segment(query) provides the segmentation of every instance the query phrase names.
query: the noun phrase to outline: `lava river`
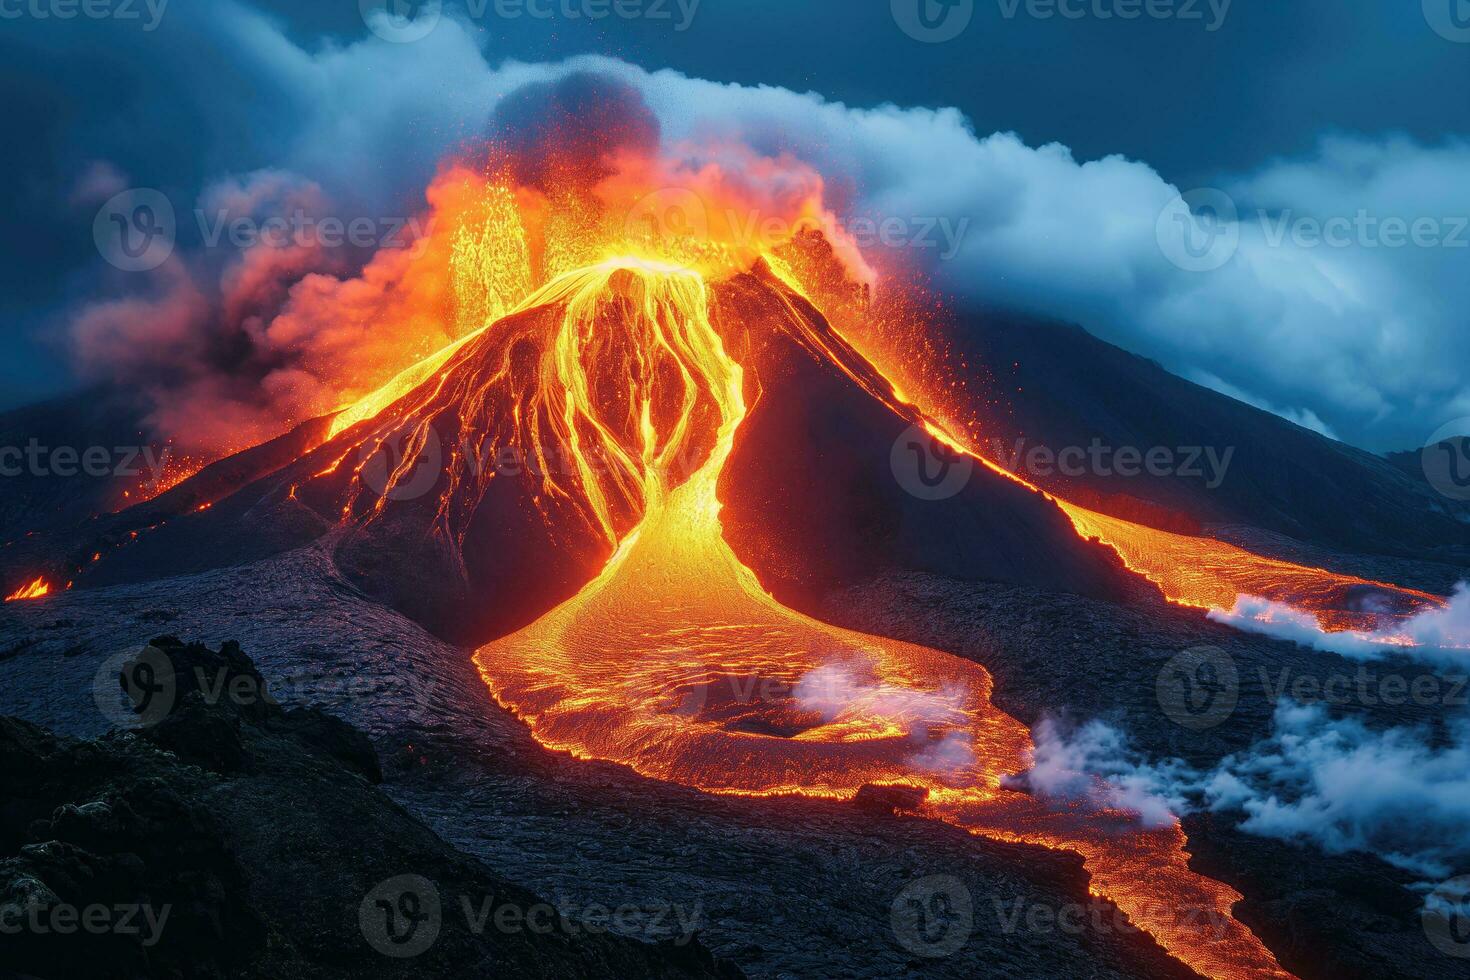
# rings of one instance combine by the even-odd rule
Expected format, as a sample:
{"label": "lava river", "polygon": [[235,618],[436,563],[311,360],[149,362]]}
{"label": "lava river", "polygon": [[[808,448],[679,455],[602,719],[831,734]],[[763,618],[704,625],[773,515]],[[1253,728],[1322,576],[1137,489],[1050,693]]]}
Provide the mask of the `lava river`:
{"label": "lava river", "polygon": [[[1088,803],[1053,804],[1002,787],[1002,777],[1027,769],[1032,745],[1027,727],[992,706],[990,675],[971,661],[922,647],[836,628],[784,607],[767,593],[722,537],[717,485],[747,412],[745,371],[730,355],[710,311],[709,289],[697,272],[615,261],[571,276],[557,288],[569,300],[542,373],[558,387],[562,433],[587,454],[620,459],[641,485],[642,515],[593,582],[535,622],[479,649],[474,662],[498,701],[528,724],[541,744],[579,757],[623,763],[641,774],[717,793],[850,799],[866,784],[911,786],[928,791],[919,812],[987,837],[1067,849],[1083,855],[1095,893],[1112,901],[1181,962],[1211,977],[1286,976],[1259,938],[1229,914],[1240,894],[1187,868],[1186,838],[1177,824],[1149,829],[1131,815]],[[594,333],[610,328],[637,348],[625,390],[610,398],[596,383]],[[600,322],[606,301],[626,304],[615,327]],[[687,477],[674,461],[692,457],[702,462]]]}

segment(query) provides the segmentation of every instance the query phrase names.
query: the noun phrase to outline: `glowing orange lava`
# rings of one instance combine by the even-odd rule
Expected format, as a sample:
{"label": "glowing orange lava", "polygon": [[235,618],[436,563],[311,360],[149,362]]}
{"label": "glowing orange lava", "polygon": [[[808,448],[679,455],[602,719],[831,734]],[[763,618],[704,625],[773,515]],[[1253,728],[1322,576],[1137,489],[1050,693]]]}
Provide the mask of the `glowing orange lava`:
{"label": "glowing orange lava", "polygon": [[51,591],[51,587],[43,577],[38,577],[33,581],[22,586],[5,598],[5,602],[22,600],[37,599],[48,595]]}
{"label": "glowing orange lava", "polygon": [[[1149,528],[1093,512],[1053,497],[1083,537],[1096,538],[1116,549],[1128,567],[1150,579],[1175,603],[1203,609],[1231,609],[1240,595],[1264,597],[1315,614],[1325,631],[1375,631],[1420,612],[1444,607],[1446,600],[1433,594],[1259,556],[1216,539],[1190,536]],[[1355,596],[1370,595],[1379,601],[1372,609],[1352,609]]]}
{"label": "glowing orange lava", "polygon": [[[1388,645],[1414,646],[1412,638],[1394,635],[1391,627],[1417,614],[1446,607],[1446,598],[1429,593],[1262,556],[1214,538],[1186,535],[1153,528],[1084,508],[1046,491],[1000,465],[932,420],[926,427],[934,437],[956,451],[967,454],[992,471],[1045,496],[1063,511],[1080,537],[1098,541],[1116,551],[1128,569],[1152,581],[1171,603],[1204,610],[1231,611],[1240,596],[1260,597],[1314,615],[1324,632],[1361,631],[1366,638]],[[920,399],[919,408],[929,412],[935,403]]]}
{"label": "glowing orange lava", "polygon": [[[745,377],[712,322],[706,283],[699,273],[636,262],[611,262],[567,277],[556,286],[566,309],[541,371],[559,382],[546,390],[582,451],[619,461],[612,478],[634,480],[643,511],[597,579],[534,624],[479,649],[474,661],[499,702],[525,721],[542,744],[581,757],[620,762],[645,775],[718,793],[852,798],[866,784],[904,784],[928,791],[923,813],[985,836],[1073,850],[1084,855],[1096,892],[1113,901],[1180,960],[1209,977],[1286,976],[1257,937],[1229,915],[1239,893],[1189,870],[1180,827],[1145,829],[1131,816],[1080,803],[1056,809],[1023,793],[1001,789],[1001,777],[1027,769],[1032,746],[1028,730],[990,704],[991,678],[979,665],[938,651],[833,627],[786,608],[764,591],[722,538],[716,486],[746,412]],[[600,348],[591,338],[611,330],[641,345],[627,389],[612,396],[592,385]],[[615,301],[631,306],[637,322],[611,327],[602,321]],[[668,463],[691,454],[705,461],[681,483]],[[595,501],[610,474],[581,473],[581,485]]]}

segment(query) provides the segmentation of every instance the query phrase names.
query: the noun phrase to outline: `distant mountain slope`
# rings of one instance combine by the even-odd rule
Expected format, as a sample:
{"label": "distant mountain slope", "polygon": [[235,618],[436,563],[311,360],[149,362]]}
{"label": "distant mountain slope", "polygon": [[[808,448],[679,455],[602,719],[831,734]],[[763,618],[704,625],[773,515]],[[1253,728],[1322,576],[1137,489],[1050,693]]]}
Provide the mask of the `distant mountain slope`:
{"label": "distant mountain slope", "polygon": [[[997,397],[1011,409],[993,418],[993,447],[1008,458],[1017,455],[1026,478],[1075,501],[1118,516],[1175,530],[1211,523],[1244,523],[1338,549],[1463,561],[1470,555],[1470,505],[1441,496],[1407,465],[1346,445],[1173,375],[1156,363],[1099,340],[1077,326],[989,311],[964,319],[957,347],[970,362],[988,365],[996,379]],[[1127,448],[1146,456],[1153,449],[1169,450],[1173,467],[1181,470],[1199,448],[1229,465],[1212,468],[1203,452],[1191,461],[1198,473],[1149,474],[1145,465],[1131,462],[1140,475],[1118,476],[1114,452]],[[1054,455],[1071,446],[1089,451],[1097,444],[1109,452],[1101,468],[1087,461],[1084,475],[1064,475],[1056,464],[1029,466],[1026,454],[1039,447]]]}
{"label": "distant mountain slope", "polygon": [[0,413],[0,543],[16,535],[68,527],[90,516],[113,510],[129,502],[123,493],[137,490],[152,479],[154,469],[164,461],[165,447],[146,434],[143,422],[146,412],[140,401],[124,391],[92,389]]}

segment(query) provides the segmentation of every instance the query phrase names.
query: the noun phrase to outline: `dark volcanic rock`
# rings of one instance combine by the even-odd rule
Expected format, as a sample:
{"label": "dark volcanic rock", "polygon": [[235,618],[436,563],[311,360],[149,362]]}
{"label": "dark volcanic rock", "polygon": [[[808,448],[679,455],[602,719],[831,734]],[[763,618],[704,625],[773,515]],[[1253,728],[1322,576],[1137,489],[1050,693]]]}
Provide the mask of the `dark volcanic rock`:
{"label": "dark volcanic rock", "polygon": [[739,977],[741,972],[711,955],[690,935],[656,946],[572,927],[550,905],[447,844],[370,784],[381,778],[371,744],[353,728],[314,709],[284,710],[270,699],[258,671],[233,643],[215,651],[162,637],[122,670],[127,679],[145,662],[155,683],[170,666],[180,693],[156,724],[90,741],[63,739],[27,722],[0,717],[0,870],[0,974],[42,977],[341,977],[481,975],[515,977]]}
{"label": "dark volcanic rock", "polygon": [[[1140,467],[1121,475],[1111,455],[1077,475],[1063,475],[1056,465],[1028,469],[1026,475],[1059,495],[1128,518],[1172,528],[1182,515],[1202,523],[1250,524],[1302,540],[1347,550],[1464,563],[1470,551],[1470,513],[1463,502],[1448,499],[1428,485],[1418,453],[1388,459],[1347,445],[1169,373],[1161,365],[1109,344],[1077,326],[996,311],[968,315],[955,333],[956,352],[970,363],[992,365],[1007,409],[990,413],[991,433],[1001,454],[1025,456],[1039,447],[1056,454],[1070,447],[1171,451],[1179,463],[1151,475]],[[1186,465],[1196,447],[1230,455],[1222,474],[1205,465]]]}
{"label": "dark volcanic rock", "polygon": [[853,801],[854,805],[862,809],[883,813],[894,813],[914,809],[923,803],[927,796],[927,790],[918,787],[904,786],[879,786],[871,785],[861,786]]}
{"label": "dark volcanic rock", "polygon": [[[383,780],[377,756],[368,738],[338,718],[317,710],[295,708],[284,711],[271,695],[267,682],[235,642],[225,642],[217,652],[197,643],[186,645],[171,636],[154,639],[142,654],[126,666],[120,681],[124,690],[143,687],[141,682],[130,683],[130,672],[147,666],[149,682],[154,688],[162,686],[172,709],[152,723],[147,734],[153,741],[193,763],[220,773],[258,771],[252,752],[241,735],[242,720],[273,734],[294,736],[303,749],[332,760],[375,784]],[[146,719],[149,707],[139,701],[144,691],[132,696]]]}
{"label": "dark volcanic rock", "polygon": [[1470,977],[1470,962],[1446,956],[1431,945],[1421,920],[1422,896],[1411,890],[1417,877],[1362,854],[1335,855],[1313,854],[1311,861],[1302,861],[1300,849],[1283,842],[1243,834],[1217,815],[1205,814],[1185,818],[1184,825],[1191,838],[1195,869],[1232,885],[1246,894],[1235,913],[1274,948],[1282,965],[1308,980],[1360,980]]}
{"label": "dark volcanic rock", "polygon": [[[662,915],[616,929],[619,935],[652,942],[697,932],[702,945],[760,979],[925,977],[929,980],[1194,977],[1143,934],[1117,928],[1115,911],[1100,912],[1101,928],[1058,930],[1053,916],[1067,909],[1092,909],[1086,873],[1077,855],[987,840],[926,818],[884,814],[829,800],[724,798],[644,778],[613,764],[582,761],[547,750],[495,703],[465,650],[448,646],[344,584],[325,554],[311,549],[260,564],[150,585],[64,593],[47,604],[12,604],[0,618],[0,649],[35,641],[5,665],[0,708],[81,737],[100,731],[92,684],[109,651],[130,648],[164,621],[178,635],[241,639],[284,703],[324,705],[371,735],[383,761],[385,792],[452,845],[550,901],[573,922],[587,922],[589,910],[638,906]],[[962,944],[948,957],[916,953],[900,913],[936,884],[968,891],[973,916],[943,936]],[[296,856],[272,852],[278,816],[264,799],[256,815],[241,813],[231,824],[255,839],[252,852],[289,869]],[[261,871],[255,889],[300,888],[288,873],[278,878]],[[348,827],[345,850],[364,850],[361,828]],[[63,651],[85,643],[91,654],[66,658]],[[441,887],[446,906],[456,907],[455,896]],[[345,930],[356,930],[356,905]]]}
{"label": "dark volcanic rock", "polygon": [[[999,582],[1121,601],[1139,586],[1111,550],[1079,538],[1061,510],[1046,498],[945,449],[876,394],[888,385],[801,296],[785,296],[758,274],[735,277],[718,293],[717,318],[740,360],[758,381],[747,385],[750,408],[720,481],[721,521],[726,540],[772,594],[789,606],[809,603],[830,589],[853,585],[888,571],[926,572],[963,580]],[[755,324],[788,323],[783,330],[757,330]],[[945,486],[925,485],[934,478]]]}
{"label": "dark volcanic rock", "polygon": [[[123,502],[123,490],[135,489],[151,476],[148,466],[136,453],[146,444],[156,462],[166,446],[144,435],[146,407],[134,392],[93,388],[81,392],[0,413],[0,447],[24,452],[34,446],[42,466],[26,466],[0,483],[0,528],[5,529],[1,544],[24,534],[69,527],[95,514],[104,513]],[[62,447],[101,447],[110,453],[105,476],[92,475],[80,466],[64,467],[65,476],[51,464],[51,452]],[[132,472],[131,478],[112,472],[116,469]],[[0,586],[12,587],[8,581],[0,581]]]}

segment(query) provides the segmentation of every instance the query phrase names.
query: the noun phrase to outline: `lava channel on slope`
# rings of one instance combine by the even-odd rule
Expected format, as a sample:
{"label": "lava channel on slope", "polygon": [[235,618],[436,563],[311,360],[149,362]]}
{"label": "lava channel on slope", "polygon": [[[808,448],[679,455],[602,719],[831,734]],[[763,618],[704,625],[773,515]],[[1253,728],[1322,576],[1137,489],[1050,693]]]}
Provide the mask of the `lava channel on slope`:
{"label": "lava channel on slope", "polygon": [[[565,435],[619,466],[578,474],[592,510],[616,487],[637,495],[639,515],[596,578],[534,623],[479,648],[474,661],[498,702],[525,721],[542,745],[583,758],[619,762],[642,774],[716,793],[849,799],[866,785],[903,785],[926,793],[919,812],[988,837],[1072,850],[1084,856],[1096,893],[1110,899],[1181,961],[1208,977],[1286,976],[1259,938],[1229,914],[1240,894],[1189,869],[1182,829],[1142,827],[1134,815],[1076,801],[1060,807],[1001,786],[1003,777],[1028,768],[1032,744],[1027,728],[990,704],[991,678],[978,664],[938,651],[833,627],[785,607],[768,594],[723,538],[717,488],[747,412],[747,392],[758,384],[726,350],[732,338],[757,326],[728,322],[717,293],[698,272],[639,261],[612,261],[564,276],[547,288],[563,310],[554,337],[544,340],[545,376],[557,382],[538,392],[558,402]],[[759,328],[792,330],[833,355],[837,368],[916,423],[925,420],[881,389],[881,376],[789,305],[790,322]],[[608,336],[638,347],[615,358],[630,371],[615,390],[599,384]],[[687,472],[671,464],[678,458],[699,460]]]}

